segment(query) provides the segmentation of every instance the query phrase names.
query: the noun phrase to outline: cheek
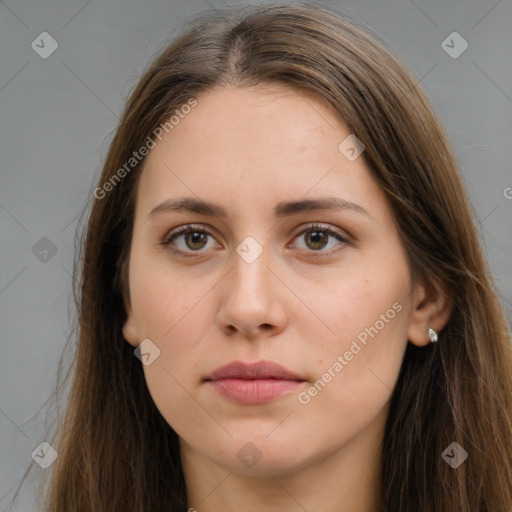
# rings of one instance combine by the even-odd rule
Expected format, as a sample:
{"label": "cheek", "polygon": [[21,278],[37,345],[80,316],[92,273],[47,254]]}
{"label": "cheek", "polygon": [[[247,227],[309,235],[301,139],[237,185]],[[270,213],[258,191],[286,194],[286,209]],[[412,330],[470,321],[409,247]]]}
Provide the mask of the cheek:
{"label": "cheek", "polygon": [[200,342],[207,337],[206,326],[211,325],[212,321],[208,321],[208,297],[198,293],[190,294],[180,293],[179,305],[175,295],[162,293],[161,300],[144,311],[144,324],[147,337],[155,341],[161,353],[152,365],[144,367],[145,379],[152,398],[160,413],[171,427],[185,440],[193,433],[203,432],[211,432],[219,426],[208,412],[211,410],[208,404],[202,404],[196,393],[204,374],[204,369],[199,362],[205,359],[205,348]]}
{"label": "cheek", "polygon": [[[147,250],[137,250],[134,242],[134,250],[132,254],[130,268],[130,280],[131,302],[141,336],[167,343],[181,329],[183,324],[187,324],[187,328],[200,328],[198,321],[190,323],[190,318],[201,313],[201,309],[209,299],[208,292],[215,284],[215,276],[206,274],[201,277],[192,276],[188,268],[179,269],[176,265],[172,265],[164,251],[157,249],[154,254]],[[186,338],[193,339],[192,332]],[[139,247],[144,242],[138,241]]]}
{"label": "cheek", "polygon": [[194,396],[194,388],[188,380],[189,371],[180,372],[173,368],[169,369],[167,362],[161,359],[150,366],[144,368],[145,377],[150,394],[155,405],[169,426],[177,433],[179,437],[193,444],[202,443],[206,432],[214,436],[223,437],[226,433],[222,429],[212,413],[210,404],[204,404]]}
{"label": "cheek", "polygon": [[312,308],[322,320],[325,328],[315,341],[318,357],[316,361],[324,365],[331,363],[333,354],[338,355],[351,350],[354,341],[358,342],[362,349],[355,358],[360,362],[370,360],[373,353],[380,353],[385,350],[391,350],[395,343],[401,345],[407,322],[406,301],[409,285],[406,271],[397,271],[399,261],[393,270],[374,261],[372,265],[367,264],[354,268],[329,283],[329,287],[318,292]]}
{"label": "cheek", "polygon": [[[385,420],[391,395],[399,373],[406,345],[405,308],[398,312],[392,307],[394,298],[382,297],[382,302],[378,301],[374,303],[363,302],[361,308],[352,310],[353,316],[348,315],[345,310],[337,325],[340,335],[335,343],[325,343],[315,349],[316,356],[311,364],[314,365],[314,379],[310,386],[297,395],[297,409],[303,422],[302,428],[311,433],[308,438],[311,445],[311,450],[320,453],[324,449],[334,446],[342,446],[359,433],[364,431],[371,424]],[[378,316],[387,313],[388,324]]]}
{"label": "cheek", "polygon": [[211,296],[207,293],[215,283],[208,278],[196,281],[191,280],[183,273],[173,271],[163,262],[141,258],[137,256],[132,259],[133,269],[130,278],[132,304],[140,339],[150,339],[159,350],[159,354],[152,364],[143,368],[150,393],[157,407],[170,425],[174,428],[178,413],[193,410],[194,402],[186,391],[194,388],[201,374],[197,363],[201,358],[200,341],[206,337],[205,328],[212,325],[210,308]]}
{"label": "cheek", "polygon": [[[315,340],[310,366],[315,383],[302,396],[302,403],[308,408],[333,417],[347,415],[363,423],[379,410],[389,398],[399,373],[407,342],[408,310],[407,296],[409,283],[406,271],[401,272],[398,260],[394,269],[377,262],[371,267],[366,266],[354,270],[332,285],[332,289],[316,304],[316,311],[330,329],[323,329],[321,335],[309,339]],[[335,408],[330,407],[334,403],[339,405]]]}

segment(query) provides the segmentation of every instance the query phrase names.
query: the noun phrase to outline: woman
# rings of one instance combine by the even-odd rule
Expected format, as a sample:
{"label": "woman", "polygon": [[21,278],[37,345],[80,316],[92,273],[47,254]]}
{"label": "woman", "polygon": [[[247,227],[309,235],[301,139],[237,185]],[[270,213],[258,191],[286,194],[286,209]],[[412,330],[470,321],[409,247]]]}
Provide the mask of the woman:
{"label": "woman", "polygon": [[78,346],[66,414],[52,443],[59,455],[53,467],[45,508],[50,511],[251,511],[296,510],[405,512],[508,511],[512,508],[512,354],[505,316],[481,249],[473,213],[445,133],[418,83],[382,43],[337,13],[312,3],[216,11],[196,20],[151,65],[130,96],[96,188],[86,234],[80,281]]}

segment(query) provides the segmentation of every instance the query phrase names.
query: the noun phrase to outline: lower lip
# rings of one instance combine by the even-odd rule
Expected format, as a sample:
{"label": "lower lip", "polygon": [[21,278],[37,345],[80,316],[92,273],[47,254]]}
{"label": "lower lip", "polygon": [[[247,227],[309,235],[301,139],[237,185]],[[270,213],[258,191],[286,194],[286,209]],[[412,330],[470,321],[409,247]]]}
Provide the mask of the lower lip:
{"label": "lower lip", "polygon": [[215,381],[209,381],[215,390],[222,395],[234,401],[242,404],[253,405],[259,404],[271,401],[279,397],[296,391],[299,386],[303,384],[303,381],[284,380],[276,379],[256,379],[252,380],[244,379],[220,379]]}

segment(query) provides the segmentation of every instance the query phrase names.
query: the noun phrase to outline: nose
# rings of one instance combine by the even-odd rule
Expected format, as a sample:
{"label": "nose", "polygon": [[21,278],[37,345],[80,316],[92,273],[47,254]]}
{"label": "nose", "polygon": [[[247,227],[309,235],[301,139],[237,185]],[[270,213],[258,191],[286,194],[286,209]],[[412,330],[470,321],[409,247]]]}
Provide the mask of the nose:
{"label": "nose", "polygon": [[264,250],[262,254],[254,261],[249,263],[234,252],[234,266],[218,286],[220,295],[217,322],[220,329],[228,336],[238,336],[251,340],[274,336],[284,330],[288,320],[288,313],[285,306],[286,300],[284,286],[271,269],[273,264],[268,256],[268,251]]}

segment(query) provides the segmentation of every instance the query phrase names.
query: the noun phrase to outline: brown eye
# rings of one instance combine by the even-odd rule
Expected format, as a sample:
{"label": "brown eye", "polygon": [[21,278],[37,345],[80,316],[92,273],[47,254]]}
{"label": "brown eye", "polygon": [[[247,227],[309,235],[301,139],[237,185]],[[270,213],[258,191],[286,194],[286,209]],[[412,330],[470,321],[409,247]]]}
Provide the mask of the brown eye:
{"label": "brown eye", "polygon": [[172,252],[180,254],[184,256],[194,256],[194,253],[201,253],[206,252],[201,249],[209,248],[207,246],[210,241],[209,239],[214,240],[213,236],[205,229],[191,225],[184,225],[173,230],[162,240],[161,244],[169,248]]}
{"label": "brown eye", "polygon": [[184,233],[184,237],[185,243],[189,249],[195,250],[202,249],[206,245],[207,241],[207,236],[204,232],[193,231],[191,232]]}
{"label": "brown eye", "polygon": [[[200,226],[188,225],[184,225],[177,228],[168,233],[161,242],[163,246],[168,247],[170,251],[180,256],[200,256],[207,253],[205,249],[217,247],[221,247],[220,243],[215,244],[215,239],[211,233]],[[295,246],[302,249],[313,256],[326,256],[337,251],[337,246],[347,245],[351,242],[337,232],[329,228],[315,224],[310,226],[295,236],[295,239],[303,242]]]}
{"label": "brown eye", "polygon": [[337,250],[337,246],[342,246],[350,243],[348,239],[347,239],[337,232],[329,228],[315,224],[308,226],[308,228],[297,234],[296,239],[304,242],[301,244],[295,244],[295,246],[308,252],[311,253],[317,252],[316,256],[328,255]]}
{"label": "brown eye", "polygon": [[318,230],[309,230],[306,234],[306,243],[310,248],[314,250],[318,250],[322,249],[327,245],[329,237],[325,230]]}

